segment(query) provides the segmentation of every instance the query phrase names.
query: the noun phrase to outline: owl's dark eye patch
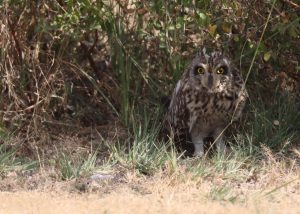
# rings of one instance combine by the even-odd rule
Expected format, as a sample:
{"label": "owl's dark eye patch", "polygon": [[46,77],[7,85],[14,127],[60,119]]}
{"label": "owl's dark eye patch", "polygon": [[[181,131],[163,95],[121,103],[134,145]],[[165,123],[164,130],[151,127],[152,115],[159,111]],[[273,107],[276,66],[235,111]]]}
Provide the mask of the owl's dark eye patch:
{"label": "owl's dark eye patch", "polygon": [[218,68],[217,67],[216,73],[219,74],[223,74],[224,75],[228,73],[228,67],[226,66],[222,66]]}
{"label": "owl's dark eye patch", "polygon": [[201,66],[196,66],[194,69],[194,73],[195,75],[204,74],[205,73],[205,69]]}

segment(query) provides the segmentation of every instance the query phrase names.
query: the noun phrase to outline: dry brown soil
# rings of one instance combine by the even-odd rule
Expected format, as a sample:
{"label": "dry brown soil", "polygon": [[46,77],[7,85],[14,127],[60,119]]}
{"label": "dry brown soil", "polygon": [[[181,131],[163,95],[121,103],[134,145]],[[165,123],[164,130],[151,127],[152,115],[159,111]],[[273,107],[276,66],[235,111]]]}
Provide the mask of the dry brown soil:
{"label": "dry brown soil", "polygon": [[[290,184],[282,187],[278,183],[263,189],[254,184],[233,186],[229,194],[214,194],[213,190],[215,183],[210,183],[206,181],[197,181],[179,182],[176,180],[159,178],[147,179],[137,179],[135,178],[117,185],[106,184],[98,186],[96,191],[89,191],[82,193],[71,189],[53,188],[38,188],[34,190],[30,190],[4,191],[0,192],[0,213],[11,214],[21,213],[23,214],[86,213],[90,214],[111,213],[206,213],[240,213],[244,214],[249,213],[300,213],[300,203],[299,180],[297,179]],[[237,197],[235,201],[231,201],[231,196]]]}

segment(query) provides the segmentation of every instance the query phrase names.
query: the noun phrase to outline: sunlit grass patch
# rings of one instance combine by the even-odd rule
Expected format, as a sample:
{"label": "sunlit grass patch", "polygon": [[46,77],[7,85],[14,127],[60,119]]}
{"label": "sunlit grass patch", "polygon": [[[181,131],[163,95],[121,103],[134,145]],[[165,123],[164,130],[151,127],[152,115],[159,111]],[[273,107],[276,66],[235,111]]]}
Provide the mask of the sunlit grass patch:
{"label": "sunlit grass patch", "polygon": [[239,199],[237,194],[232,193],[231,188],[225,185],[222,186],[218,186],[211,188],[211,189],[208,195],[207,193],[207,198],[211,200],[222,201],[227,201],[233,203],[237,201]]}
{"label": "sunlit grass patch", "polygon": [[60,172],[61,178],[63,180],[68,180],[82,176],[87,176],[94,172],[95,172],[101,168],[101,166],[97,165],[97,152],[92,153],[87,155],[89,156],[85,157],[79,157],[75,159],[75,158],[70,156],[63,153],[59,159],[58,162],[58,168]]}

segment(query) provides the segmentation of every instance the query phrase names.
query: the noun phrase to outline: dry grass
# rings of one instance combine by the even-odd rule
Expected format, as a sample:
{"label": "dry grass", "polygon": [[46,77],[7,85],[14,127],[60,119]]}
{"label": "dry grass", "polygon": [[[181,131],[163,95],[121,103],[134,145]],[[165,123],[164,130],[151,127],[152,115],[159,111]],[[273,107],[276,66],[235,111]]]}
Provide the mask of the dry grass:
{"label": "dry grass", "polygon": [[[300,179],[299,159],[297,152],[289,158],[274,153],[266,147],[262,147],[260,159],[253,161],[246,159],[237,151],[227,157],[220,157],[216,156],[211,159],[196,159],[174,160],[170,158],[165,161],[163,166],[153,171],[151,175],[146,175],[136,167],[132,167],[130,160],[136,159],[122,159],[128,156],[120,156],[121,160],[127,160],[128,163],[121,162],[117,163],[113,159],[109,159],[104,162],[93,165],[93,160],[83,171],[91,166],[89,173],[81,173],[77,176],[71,177],[66,181],[62,181],[62,167],[54,163],[60,163],[59,152],[53,154],[53,160],[59,161],[43,165],[34,171],[10,171],[2,179],[0,183],[0,212],[11,213],[131,213],[210,213],[282,213],[282,210],[287,210],[287,213],[299,213],[300,187]],[[90,148],[84,146],[75,149],[66,145],[65,152],[69,151],[70,166],[76,169],[88,161],[87,157],[83,160],[78,157],[85,157],[90,153]],[[93,175],[106,176],[105,179],[91,179]],[[63,146],[57,150],[62,150]]]}
{"label": "dry grass", "polygon": [[[74,188],[65,189],[66,183],[62,186],[59,182],[42,190],[36,191],[1,192],[0,197],[1,203],[0,208],[0,212],[11,213],[119,213],[230,213],[282,213],[284,209],[286,213],[299,213],[300,209],[299,203],[300,197],[300,185],[299,174],[292,172],[286,174],[276,173],[277,165],[269,165],[269,169],[270,173],[266,172],[262,175],[256,175],[261,178],[254,182],[250,180],[239,183],[235,183],[225,182],[216,178],[210,181],[204,179],[192,180],[188,174],[183,175],[181,174],[169,176],[159,173],[150,178],[132,173],[128,173],[123,177],[122,182],[118,183],[110,184],[111,188],[107,188],[108,183],[103,183],[99,186],[97,191],[93,191],[88,194],[77,194]],[[70,186],[75,185],[71,181]]]}

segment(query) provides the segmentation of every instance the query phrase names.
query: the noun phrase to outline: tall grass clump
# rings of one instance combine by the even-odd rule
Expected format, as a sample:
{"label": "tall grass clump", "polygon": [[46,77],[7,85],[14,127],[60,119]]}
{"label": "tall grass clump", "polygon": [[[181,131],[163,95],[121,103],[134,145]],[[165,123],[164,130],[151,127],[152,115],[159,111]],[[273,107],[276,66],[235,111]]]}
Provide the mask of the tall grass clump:
{"label": "tall grass clump", "polygon": [[59,162],[58,162],[60,170],[61,178],[63,180],[68,180],[82,176],[87,176],[95,172],[100,168],[96,166],[97,156],[98,152],[94,152],[94,153],[88,155],[88,157],[80,158],[75,159],[63,153],[59,159]]}
{"label": "tall grass clump", "polygon": [[110,162],[114,164],[119,164],[124,167],[138,172],[143,174],[150,175],[160,170],[164,169],[167,163],[171,161],[176,165],[177,157],[170,143],[168,144],[161,142],[160,143],[159,134],[161,128],[161,124],[159,124],[159,116],[162,114],[157,111],[155,115],[150,114],[144,111],[141,115],[142,119],[132,115],[132,122],[131,120],[132,127],[131,131],[132,135],[130,139],[126,142],[119,142],[113,145],[109,146],[110,154]]}

